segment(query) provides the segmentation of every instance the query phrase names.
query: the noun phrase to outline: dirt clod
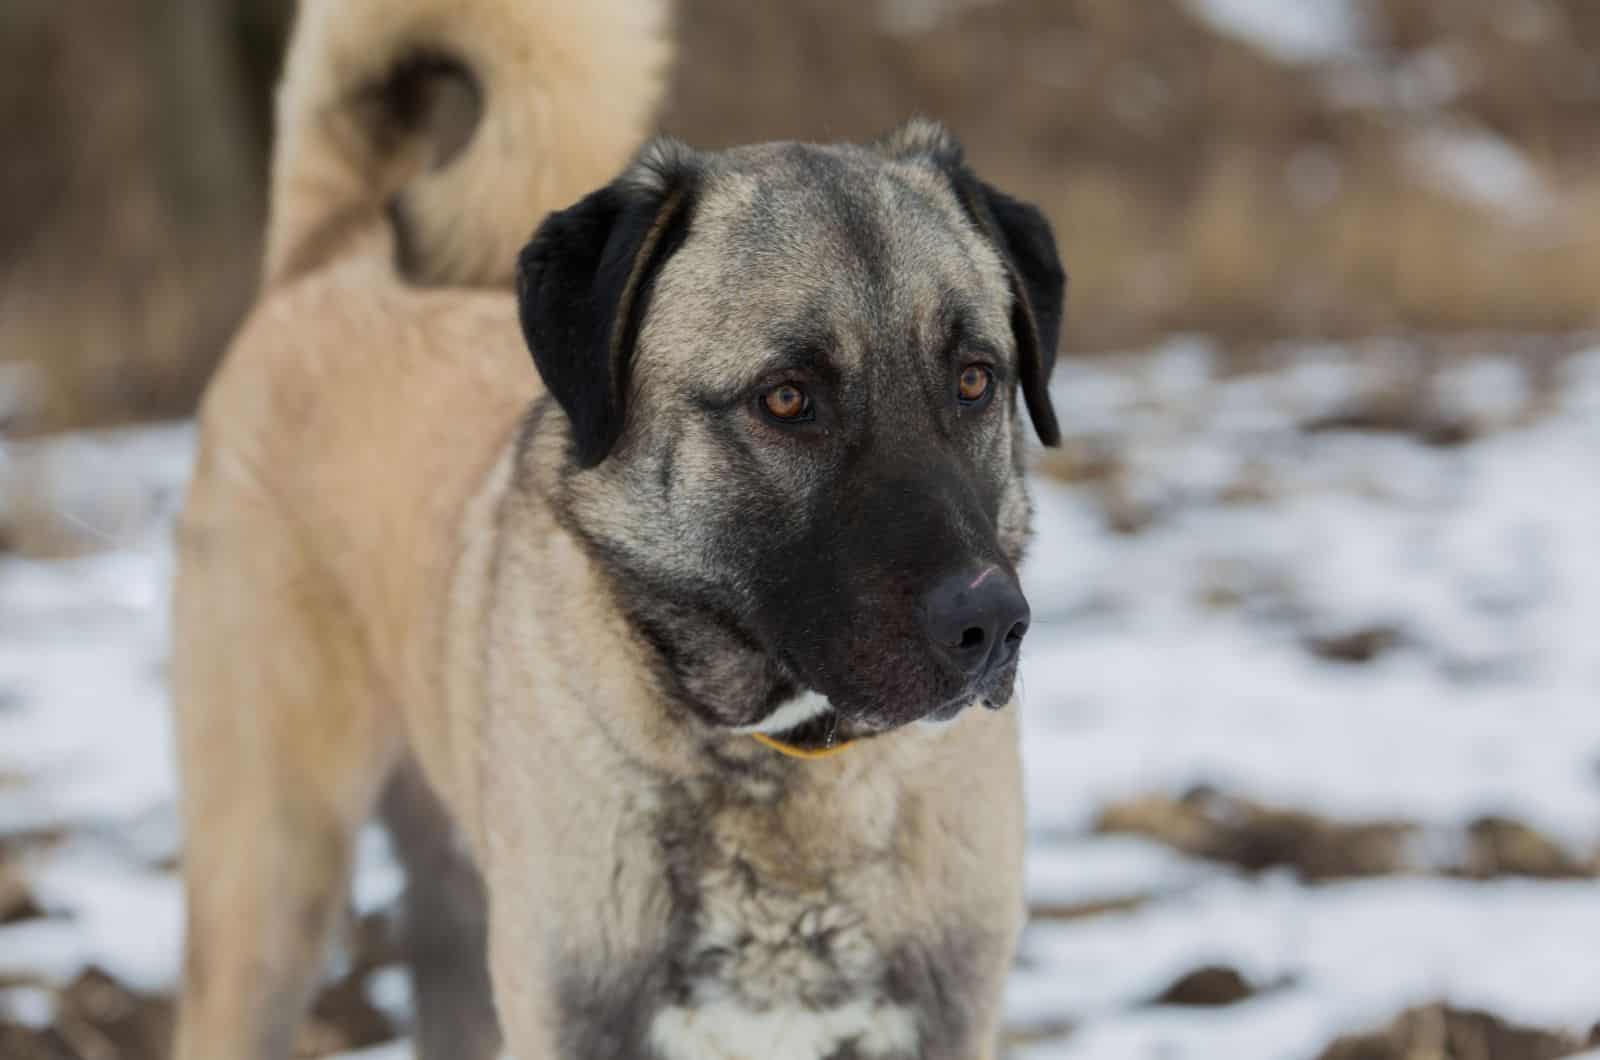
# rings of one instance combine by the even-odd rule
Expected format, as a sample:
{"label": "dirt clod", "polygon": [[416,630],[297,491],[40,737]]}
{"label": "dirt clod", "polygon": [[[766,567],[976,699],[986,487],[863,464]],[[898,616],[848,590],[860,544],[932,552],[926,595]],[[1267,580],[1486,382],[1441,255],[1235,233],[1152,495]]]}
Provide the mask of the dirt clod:
{"label": "dirt clod", "polygon": [[38,918],[47,915],[34,899],[31,891],[20,877],[0,863],[0,926]]}
{"label": "dirt clod", "polygon": [[1408,1010],[1383,1030],[1341,1037],[1318,1060],[1503,1060],[1558,1060],[1576,1053],[1589,1044],[1568,1033],[1526,1027],[1508,1023],[1486,1013],[1436,1004]]}
{"label": "dirt clod", "polygon": [[1219,1007],[1234,1004],[1251,998],[1258,992],[1241,973],[1232,967],[1218,965],[1199,968],[1180,977],[1154,999],[1152,1003],[1158,1005],[1196,1007]]}
{"label": "dirt clod", "polygon": [[1592,878],[1600,874],[1600,859],[1593,856],[1583,858],[1570,853],[1555,841],[1526,824],[1503,817],[1489,816],[1473,821],[1468,830],[1468,851],[1458,874],[1474,879],[1485,879],[1503,876],[1523,876],[1552,879]]}
{"label": "dirt clod", "polygon": [[378,1045],[396,1038],[399,1032],[387,1015],[373,1005],[367,996],[365,975],[352,975],[338,981],[324,990],[315,1003],[310,1017],[301,1028],[294,1055],[301,1058],[311,1058]]}
{"label": "dirt clod", "polygon": [[[145,995],[132,991],[98,968],[91,968],[67,986],[54,992],[55,1017],[50,1027],[38,1028],[0,1018],[0,1058],[7,1060],[167,1060],[174,1023],[173,999]],[[397,1037],[400,1029],[368,1000],[365,973],[351,974],[322,991],[296,1041],[295,1057],[309,1058],[381,1044]]]}
{"label": "dirt clod", "polygon": [[1397,645],[1401,639],[1400,631],[1390,626],[1369,626],[1331,634],[1308,636],[1305,640],[1306,649],[1317,657],[1325,660],[1356,664],[1371,662]]}
{"label": "dirt clod", "polygon": [[162,1060],[167,1056],[172,1024],[172,1006],[169,1000],[148,997],[128,991],[100,969],[91,968],[55,995],[56,1019],[49,1028],[39,1029],[0,1020],[0,1056],[10,1060]]}
{"label": "dirt clod", "polygon": [[1350,823],[1332,821],[1310,813],[1273,808],[1201,787],[1177,799],[1164,795],[1149,795],[1113,805],[1103,812],[1096,826],[1098,832],[1142,835],[1167,844],[1193,856],[1228,863],[1253,872],[1287,867],[1309,882],[1393,874],[1411,869],[1406,848],[1414,827],[1403,822],[1385,821]]}

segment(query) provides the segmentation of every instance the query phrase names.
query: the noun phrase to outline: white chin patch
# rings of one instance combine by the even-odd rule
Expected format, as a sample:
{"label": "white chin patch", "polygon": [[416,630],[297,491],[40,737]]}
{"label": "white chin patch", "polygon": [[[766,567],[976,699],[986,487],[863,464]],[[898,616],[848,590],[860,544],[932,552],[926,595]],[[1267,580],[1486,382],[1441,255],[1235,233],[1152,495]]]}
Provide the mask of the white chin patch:
{"label": "white chin patch", "polygon": [[766,718],[752,725],[737,727],[733,731],[739,733],[755,733],[774,734],[784,732],[832,710],[831,704],[825,696],[812,691],[805,691],[778,705]]}

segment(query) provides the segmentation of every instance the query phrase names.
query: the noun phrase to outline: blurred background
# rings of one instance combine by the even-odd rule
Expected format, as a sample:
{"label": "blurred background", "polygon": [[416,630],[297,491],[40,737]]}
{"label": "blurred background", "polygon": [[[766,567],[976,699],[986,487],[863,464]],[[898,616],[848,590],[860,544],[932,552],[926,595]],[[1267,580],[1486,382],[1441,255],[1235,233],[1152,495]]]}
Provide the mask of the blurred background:
{"label": "blurred background", "polygon": [[[698,145],[871,136],[918,112],[952,125],[984,177],[1047,210],[1072,277],[1057,393],[1067,444],[1038,458],[1039,540],[1028,574],[1038,620],[1024,674],[1034,913],[1009,1000],[1013,1056],[1543,1060],[1600,1044],[1600,886],[1600,71],[1600,3],[1559,0],[679,0],[680,53],[661,125]],[[163,670],[169,523],[189,468],[187,417],[255,288],[271,133],[271,95],[292,10],[290,0],[0,0],[0,1058],[95,1060],[162,1056],[181,912]],[[397,882],[376,834],[357,883],[349,946],[299,1046],[304,1057],[358,1050],[403,1057],[409,1006],[391,927]]]}

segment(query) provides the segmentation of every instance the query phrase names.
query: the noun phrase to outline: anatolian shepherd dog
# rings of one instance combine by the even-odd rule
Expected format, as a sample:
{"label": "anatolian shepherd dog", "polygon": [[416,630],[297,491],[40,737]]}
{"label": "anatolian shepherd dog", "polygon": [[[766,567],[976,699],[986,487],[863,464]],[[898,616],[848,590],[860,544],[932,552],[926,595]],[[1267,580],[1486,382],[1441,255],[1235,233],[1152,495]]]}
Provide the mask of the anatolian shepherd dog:
{"label": "anatolian shepherd dog", "polygon": [[204,399],[198,467],[181,522],[173,663],[183,776],[189,921],[177,1053],[181,1060],[285,1058],[344,906],[354,836],[380,810],[407,866],[422,1057],[485,1060],[503,1047],[519,1060],[971,1058],[994,1056],[1003,984],[1022,920],[1023,825],[1013,677],[1030,614],[1016,575],[1030,526],[1023,471],[1027,422],[1047,444],[1058,438],[1048,393],[1065,280],[1044,217],[975,177],[941,127],[917,120],[868,145],[767,144],[712,154],[645,137],[668,56],[660,9],[639,0],[304,0],[281,94],[265,292]]}

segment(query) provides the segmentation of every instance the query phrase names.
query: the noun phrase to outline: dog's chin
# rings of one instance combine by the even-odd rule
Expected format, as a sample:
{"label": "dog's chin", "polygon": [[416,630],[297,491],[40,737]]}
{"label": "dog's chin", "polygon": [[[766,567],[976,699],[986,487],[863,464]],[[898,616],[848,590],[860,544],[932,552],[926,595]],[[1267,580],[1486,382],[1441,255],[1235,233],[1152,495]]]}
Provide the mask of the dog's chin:
{"label": "dog's chin", "polygon": [[[937,728],[952,724],[967,710],[978,707],[999,711],[1010,702],[1014,691],[1016,668],[1014,663],[981,683],[962,687],[956,693],[929,706],[914,700],[889,696],[853,708],[848,702],[833,704],[841,716],[867,732],[882,733],[912,725]],[[914,705],[908,709],[905,705],[908,700]]]}
{"label": "dog's chin", "polygon": [[965,711],[980,701],[970,696],[963,696],[933,710],[921,717],[915,724],[927,727],[939,728],[951,724]]}

